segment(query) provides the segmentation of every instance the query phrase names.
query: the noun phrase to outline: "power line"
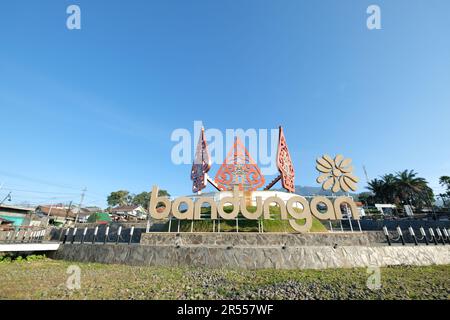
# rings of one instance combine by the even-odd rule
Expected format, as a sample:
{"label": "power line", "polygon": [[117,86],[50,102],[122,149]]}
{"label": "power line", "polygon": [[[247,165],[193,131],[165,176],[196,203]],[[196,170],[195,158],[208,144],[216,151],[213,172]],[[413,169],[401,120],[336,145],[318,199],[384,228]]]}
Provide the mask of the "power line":
{"label": "power line", "polygon": [[61,188],[76,190],[77,190],[81,189],[71,186],[51,182],[44,180],[26,176],[24,175],[12,173],[4,172],[5,171],[0,171],[0,175],[8,176],[13,178],[31,181],[40,184],[42,184],[54,186]]}
{"label": "power line", "polygon": [[30,193],[47,194],[51,194],[68,195],[76,195],[79,193],[65,193],[49,191],[42,191],[32,190],[18,189],[5,187],[3,188],[9,190],[14,191]]}
{"label": "power line", "polygon": [[[3,186],[3,189],[13,191],[27,193],[45,194],[66,195],[71,195],[76,196],[74,195],[79,195],[79,193],[71,192],[66,192],[48,191],[44,191],[28,189],[16,188],[15,187],[11,188],[9,183],[7,187]],[[99,199],[91,195],[94,195],[98,197],[103,199],[106,198],[106,195],[102,195],[92,192],[87,192],[87,191],[86,187],[82,190],[85,194],[85,196],[89,196],[90,198],[94,198]]]}

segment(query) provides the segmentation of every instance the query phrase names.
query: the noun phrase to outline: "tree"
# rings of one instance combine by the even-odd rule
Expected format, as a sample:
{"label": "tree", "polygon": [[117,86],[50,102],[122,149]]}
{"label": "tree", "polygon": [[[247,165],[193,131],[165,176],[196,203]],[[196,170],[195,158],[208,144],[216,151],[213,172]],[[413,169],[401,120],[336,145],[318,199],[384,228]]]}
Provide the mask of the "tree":
{"label": "tree", "polygon": [[384,181],[376,178],[368,182],[368,188],[374,195],[374,200],[378,202],[385,202],[384,195]]}
{"label": "tree", "polygon": [[374,200],[378,202],[387,203],[392,203],[396,202],[395,178],[394,174],[387,174],[380,177],[380,179],[374,179],[370,181],[368,189],[374,194]]}
{"label": "tree", "polygon": [[432,199],[434,199],[434,195],[432,189],[428,187],[427,181],[423,178],[417,176],[418,174],[412,170],[405,170],[401,172],[398,172],[395,178],[395,188],[398,193],[399,199],[402,203],[407,204],[411,204],[419,207],[425,204],[432,205]]}
{"label": "tree", "polygon": [[441,176],[439,180],[440,185],[441,185],[446,188],[446,192],[438,195],[441,197],[444,207],[448,206],[447,205],[447,202],[444,200],[450,198],[450,176]]}
{"label": "tree", "polygon": [[[145,192],[145,191],[133,196],[132,203],[134,205],[139,205],[148,210],[149,202],[150,202],[151,192]],[[171,195],[165,190],[159,190],[158,192],[158,196],[160,197],[164,197],[164,196],[168,197]]]}
{"label": "tree", "polygon": [[120,191],[111,192],[111,193],[107,198],[107,202],[110,207],[128,205],[132,203],[132,195],[126,190],[118,190]]}
{"label": "tree", "polygon": [[428,185],[427,181],[423,178],[419,177],[417,173],[412,170],[405,170],[394,174],[387,174],[377,179],[371,180],[368,184],[368,188],[374,195],[374,201],[388,203],[394,203],[397,205],[408,204],[419,207],[426,205],[432,205],[434,197],[433,191]]}
{"label": "tree", "polygon": [[357,200],[363,203],[367,206],[376,204],[375,203],[374,194],[370,192],[361,192],[363,193],[359,193],[357,197]]}
{"label": "tree", "polygon": [[396,176],[393,174],[387,174],[383,176],[382,175],[383,187],[383,196],[386,202],[391,203],[397,203],[398,201],[398,193],[396,189],[396,181],[397,183]]}
{"label": "tree", "polygon": [[447,196],[449,196],[450,198],[450,176],[442,176],[441,178],[440,176],[439,182],[441,185],[447,189],[446,192]]}
{"label": "tree", "polygon": [[[170,197],[170,195],[167,190],[162,189],[158,191],[158,196],[161,197]],[[151,195],[151,192],[150,193]]]}
{"label": "tree", "polygon": [[150,198],[150,192],[146,192],[144,191],[134,196],[132,202],[133,205],[139,205],[146,209],[147,211]]}

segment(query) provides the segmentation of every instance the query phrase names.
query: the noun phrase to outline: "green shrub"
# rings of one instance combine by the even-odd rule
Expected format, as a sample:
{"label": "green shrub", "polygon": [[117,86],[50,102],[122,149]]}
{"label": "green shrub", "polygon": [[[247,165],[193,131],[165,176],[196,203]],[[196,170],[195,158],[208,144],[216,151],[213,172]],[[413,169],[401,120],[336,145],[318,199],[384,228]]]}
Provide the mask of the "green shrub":
{"label": "green shrub", "polygon": [[0,263],[4,263],[19,262],[17,263],[25,262],[29,262],[38,261],[46,259],[46,255],[26,255],[24,256],[20,255],[4,254],[5,255],[0,255]]}
{"label": "green shrub", "polygon": [[47,259],[46,258],[45,254],[40,254],[42,255],[30,255],[26,257],[26,261],[29,262],[43,260]]}
{"label": "green shrub", "polygon": [[7,263],[11,262],[12,258],[11,260],[11,256],[7,255],[1,255],[0,258],[0,263]]}

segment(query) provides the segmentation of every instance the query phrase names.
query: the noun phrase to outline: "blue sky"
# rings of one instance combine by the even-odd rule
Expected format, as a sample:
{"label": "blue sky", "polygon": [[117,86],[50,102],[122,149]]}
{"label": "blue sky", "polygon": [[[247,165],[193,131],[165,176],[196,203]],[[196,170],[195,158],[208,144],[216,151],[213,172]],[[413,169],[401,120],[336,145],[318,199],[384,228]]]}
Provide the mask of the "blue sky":
{"label": "blue sky", "polygon": [[[378,1],[222,0],[108,1],[100,0],[78,1],[2,1],[0,13],[0,102],[1,120],[0,197],[12,189],[14,202],[40,203],[72,200],[78,202],[81,189],[87,188],[85,204],[105,205],[105,197],[111,191],[125,189],[137,193],[157,184],[174,195],[190,194],[190,165],[174,166],[169,155],[174,144],[169,138],[175,128],[193,129],[193,120],[202,120],[208,128],[274,128],[282,124],[297,171],[296,183],[300,185],[316,185],[315,159],[324,153],[341,153],[354,159],[355,173],[362,178],[361,191],[365,184],[362,167],[366,166],[370,178],[405,169],[416,169],[439,193],[438,176],[450,174],[450,18],[450,2],[446,0],[420,1]],[[80,5],[82,12],[82,30],[69,31],[66,27],[66,7],[71,4]],[[367,6],[375,3],[381,7],[382,30],[367,30]]]}

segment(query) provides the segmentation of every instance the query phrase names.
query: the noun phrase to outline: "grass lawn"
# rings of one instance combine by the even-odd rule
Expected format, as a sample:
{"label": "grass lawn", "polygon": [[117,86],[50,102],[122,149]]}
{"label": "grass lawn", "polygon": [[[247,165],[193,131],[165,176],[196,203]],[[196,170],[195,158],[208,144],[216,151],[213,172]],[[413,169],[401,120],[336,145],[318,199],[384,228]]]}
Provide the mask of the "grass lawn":
{"label": "grass lawn", "polygon": [[[30,259],[33,261],[0,261],[0,299],[446,299],[450,299],[450,265],[425,267],[395,267],[381,268],[381,289],[371,291],[365,284],[369,275],[365,269],[293,270],[233,270],[189,268],[139,267],[134,266],[78,263],[45,259]],[[81,290],[70,290],[65,286],[69,275],[65,272],[70,265],[77,265],[81,270]]]}
{"label": "grass lawn", "polygon": [[[281,220],[280,207],[272,206],[269,208],[271,216],[271,220],[264,220],[263,223],[264,232],[296,232],[290,225],[288,220]],[[211,214],[210,208],[201,208],[201,215],[203,220],[198,220],[193,222],[193,232],[213,232],[213,222],[210,220]],[[258,220],[249,220],[244,218],[240,212],[238,216],[239,220],[239,232],[258,232]],[[236,232],[236,220],[220,220],[220,232]],[[327,232],[327,230],[321,222],[317,218],[313,217],[312,223],[311,232]],[[191,231],[191,226],[192,222],[184,220],[180,222],[180,232],[187,232]],[[171,231],[175,233],[178,229],[178,221],[172,221],[171,226]],[[228,213],[232,211],[232,206],[225,206],[224,211]],[[257,207],[251,206],[246,209],[251,212],[255,211]],[[304,224],[304,220],[296,220],[300,225]],[[166,227],[167,230],[169,226],[167,222]],[[217,225],[215,227],[217,231]]]}

